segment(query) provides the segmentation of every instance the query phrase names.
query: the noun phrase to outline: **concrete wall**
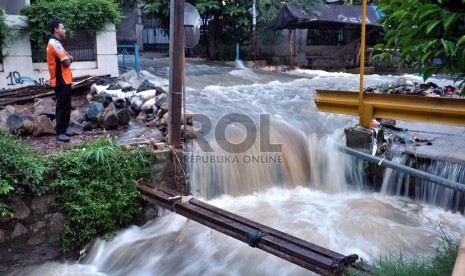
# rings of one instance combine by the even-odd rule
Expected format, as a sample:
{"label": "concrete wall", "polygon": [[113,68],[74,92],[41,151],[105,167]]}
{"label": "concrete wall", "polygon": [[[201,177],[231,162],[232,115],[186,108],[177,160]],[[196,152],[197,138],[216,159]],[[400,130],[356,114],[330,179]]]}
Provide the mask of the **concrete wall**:
{"label": "concrete wall", "polygon": [[30,0],[0,0],[0,7],[2,7],[5,11],[6,14],[17,15],[21,14],[20,13],[21,8],[25,6],[30,4]]}
{"label": "concrete wall", "polygon": [[[335,67],[346,67],[350,58],[355,55],[355,45],[351,45],[347,47],[334,45],[306,45],[307,33],[307,29],[293,29],[293,54],[294,65],[303,67],[307,66],[308,61],[305,54],[309,51],[320,51],[325,55],[329,56],[338,53],[338,58],[333,61]],[[260,51],[260,56],[265,58],[268,64],[274,65],[283,64],[289,64],[289,57],[290,53],[289,46],[289,34],[288,30],[284,30],[280,31],[276,31],[276,35],[272,43],[262,43],[259,45]],[[313,64],[314,68],[329,67],[329,60],[316,60]]]}
{"label": "concrete wall", "polygon": [[[46,84],[49,80],[49,75],[46,63],[32,63],[32,56],[31,45],[28,33],[24,31],[28,28],[27,17],[16,15],[7,15],[6,20],[8,25],[12,26],[15,32],[10,39],[8,48],[3,50],[4,55],[3,62],[0,66],[0,90],[13,89],[34,84]],[[76,62],[71,65],[74,78],[85,75],[104,75],[119,76],[116,41],[116,30],[114,24],[107,23],[105,31],[97,33],[96,41],[97,53],[97,61]]]}

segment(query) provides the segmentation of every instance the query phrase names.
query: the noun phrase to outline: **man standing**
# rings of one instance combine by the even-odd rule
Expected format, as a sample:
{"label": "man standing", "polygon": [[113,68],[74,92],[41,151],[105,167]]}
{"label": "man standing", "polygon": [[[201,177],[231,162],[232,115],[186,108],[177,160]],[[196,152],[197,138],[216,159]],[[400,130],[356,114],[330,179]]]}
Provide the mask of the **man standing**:
{"label": "man standing", "polygon": [[70,122],[71,104],[71,91],[72,75],[70,66],[74,59],[71,55],[68,55],[61,42],[66,37],[66,32],[63,22],[54,19],[49,25],[49,28],[52,36],[50,38],[47,47],[47,62],[50,75],[50,86],[54,89],[56,97],[56,125],[55,129],[57,134],[56,139],[62,142],[69,142],[70,138],[66,133]]}

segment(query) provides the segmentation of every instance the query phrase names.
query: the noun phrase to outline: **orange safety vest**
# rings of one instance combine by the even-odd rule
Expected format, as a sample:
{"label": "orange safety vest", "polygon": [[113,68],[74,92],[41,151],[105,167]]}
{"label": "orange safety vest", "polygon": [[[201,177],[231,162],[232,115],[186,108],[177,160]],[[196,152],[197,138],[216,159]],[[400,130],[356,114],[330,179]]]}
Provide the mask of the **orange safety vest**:
{"label": "orange safety vest", "polygon": [[68,54],[58,39],[54,37],[51,37],[48,43],[47,48],[47,62],[48,68],[50,75],[50,83],[51,87],[55,87],[58,85],[67,85],[72,83],[72,73],[70,67],[67,67],[62,64],[62,61],[69,59]]}

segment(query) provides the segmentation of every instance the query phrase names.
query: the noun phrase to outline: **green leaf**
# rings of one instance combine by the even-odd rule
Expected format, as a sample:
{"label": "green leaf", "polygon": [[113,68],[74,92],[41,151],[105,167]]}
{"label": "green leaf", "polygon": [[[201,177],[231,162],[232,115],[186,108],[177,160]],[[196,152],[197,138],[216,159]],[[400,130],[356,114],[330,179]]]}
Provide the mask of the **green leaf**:
{"label": "green leaf", "polygon": [[459,47],[465,42],[465,35],[462,35],[458,40],[456,44],[458,48]]}
{"label": "green leaf", "polygon": [[445,31],[449,30],[449,29],[454,22],[459,18],[456,13],[449,13],[445,16],[444,21],[444,29]]}
{"label": "green leaf", "polygon": [[426,66],[421,69],[421,74],[423,78],[424,82],[425,81],[431,77],[436,71],[437,69],[435,67],[431,66]]}
{"label": "green leaf", "polygon": [[451,56],[454,54],[455,50],[454,51],[455,45],[455,44],[449,40],[441,39],[441,41],[443,45],[445,52],[446,55]]}
{"label": "green leaf", "polygon": [[426,30],[426,34],[430,34],[434,29],[440,22],[441,21],[433,21],[429,23]]}
{"label": "green leaf", "polygon": [[443,11],[437,5],[433,4],[426,4],[428,5],[423,5],[422,7],[418,9],[417,13],[420,13],[419,20],[420,21],[424,20],[425,17],[432,15],[441,13]]}

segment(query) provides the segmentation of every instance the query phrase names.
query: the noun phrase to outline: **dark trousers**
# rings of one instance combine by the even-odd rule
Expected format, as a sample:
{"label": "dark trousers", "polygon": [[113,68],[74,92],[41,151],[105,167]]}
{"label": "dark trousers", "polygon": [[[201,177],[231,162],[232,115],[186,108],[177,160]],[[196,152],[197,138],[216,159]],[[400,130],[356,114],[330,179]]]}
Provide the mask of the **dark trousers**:
{"label": "dark trousers", "polygon": [[65,134],[68,127],[70,121],[71,105],[71,85],[60,85],[54,88],[56,98],[56,125],[55,129],[57,135],[61,134]]}

